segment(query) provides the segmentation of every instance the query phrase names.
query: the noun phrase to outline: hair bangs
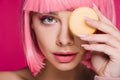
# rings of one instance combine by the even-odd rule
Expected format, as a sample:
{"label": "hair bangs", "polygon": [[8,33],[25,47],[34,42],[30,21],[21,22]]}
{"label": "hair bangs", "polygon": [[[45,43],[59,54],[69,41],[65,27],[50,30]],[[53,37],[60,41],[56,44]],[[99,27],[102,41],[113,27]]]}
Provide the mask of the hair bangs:
{"label": "hair bangs", "polygon": [[32,11],[41,13],[45,13],[58,11],[69,10],[74,10],[74,9],[79,7],[82,6],[86,6],[91,7],[92,5],[92,1],[90,0],[34,0],[36,1],[32,0],[26,0],[24,6],[24,10]]}
{"label": "hair bangs", "polygon": [[54,12],[58,11],[69,10],[73,10],[79,7],[85,6],[90,7],[92,7],[93,2],[95,4],[96,4],[101,11],[105,16],[111,20],[112,20],[113,23],[115,23],[115,18],[114,21],[112,16],[111,18],[111,15],[115,16],[114,5],[114,1],[112,0],[107,1],[109,0],[25,0],[24,6],[24,10],[37,12],[42,13]]}

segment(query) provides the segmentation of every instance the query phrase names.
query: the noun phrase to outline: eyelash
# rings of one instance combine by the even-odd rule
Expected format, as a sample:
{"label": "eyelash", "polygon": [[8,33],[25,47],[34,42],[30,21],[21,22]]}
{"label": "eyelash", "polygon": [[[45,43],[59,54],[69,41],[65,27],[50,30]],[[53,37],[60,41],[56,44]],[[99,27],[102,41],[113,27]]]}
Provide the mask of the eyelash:
{"label": "eyelash", "polygon": [[[40,19],[41,23],[51,25],[57,23],[58,19],[53,16],[45,15],[41,16]],[[52,21],[51,22],[51,20],[52,20]]]}

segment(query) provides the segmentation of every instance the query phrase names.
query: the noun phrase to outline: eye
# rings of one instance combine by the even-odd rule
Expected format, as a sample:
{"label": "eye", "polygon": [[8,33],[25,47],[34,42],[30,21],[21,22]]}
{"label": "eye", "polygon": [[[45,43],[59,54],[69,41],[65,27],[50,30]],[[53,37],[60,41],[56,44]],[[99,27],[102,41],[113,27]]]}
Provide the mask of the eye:
{"label": "eye", "polygon": [[52,16],[41,16],[40,19],[43,24],[55,24],[57,22],[57,18],[56,18]]}

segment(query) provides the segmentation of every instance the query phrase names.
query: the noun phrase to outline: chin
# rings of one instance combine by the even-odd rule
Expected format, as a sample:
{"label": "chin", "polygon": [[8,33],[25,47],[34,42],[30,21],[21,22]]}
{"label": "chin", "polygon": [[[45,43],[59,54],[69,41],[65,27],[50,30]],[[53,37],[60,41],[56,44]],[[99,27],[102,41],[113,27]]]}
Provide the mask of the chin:
{"label": "chin", "polygon": [[60,71],[68,71],[73,70],[81,63],[76,64],[68,63],[60,63],[60,64],[55,66],[57,70],[58,69]]}

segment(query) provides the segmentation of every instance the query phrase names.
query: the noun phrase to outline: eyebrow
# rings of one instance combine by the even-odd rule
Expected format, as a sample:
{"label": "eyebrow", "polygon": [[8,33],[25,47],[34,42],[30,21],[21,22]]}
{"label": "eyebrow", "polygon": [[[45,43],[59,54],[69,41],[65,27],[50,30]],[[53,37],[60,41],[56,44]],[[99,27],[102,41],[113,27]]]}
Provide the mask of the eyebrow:
{"label": "eyebrow", "polygon": [[39,13],[44,15],[45,14],[57,15],[56,16],[59,14],[56,12],[51,12],[47,13]]}
{"label": "eyebrow", "polygon": [[49,14],[58,15],[58,13],[56,12],[49,12]]}

